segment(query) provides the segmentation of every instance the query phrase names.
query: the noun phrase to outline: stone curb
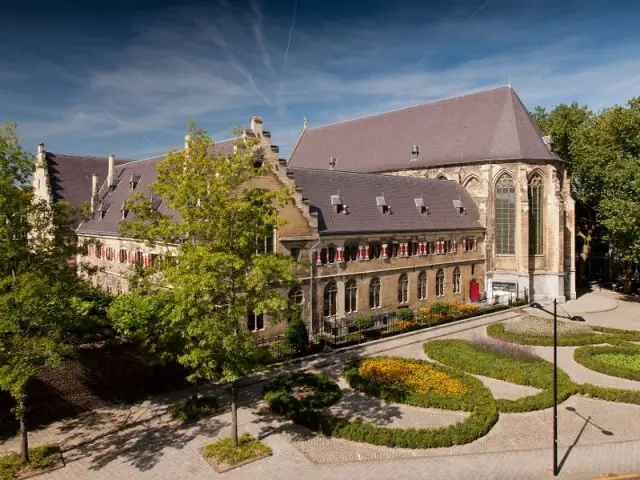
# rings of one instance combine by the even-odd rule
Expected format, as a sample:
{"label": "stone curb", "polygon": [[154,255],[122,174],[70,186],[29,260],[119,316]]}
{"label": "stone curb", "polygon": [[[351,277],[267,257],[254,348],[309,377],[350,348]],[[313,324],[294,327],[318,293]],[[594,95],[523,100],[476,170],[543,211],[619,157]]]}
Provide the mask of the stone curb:
{"label": "stone curb", "polygon": [[[520,306],[463,319],[448,323],[404,333],[389,337],[370,341],[338,349],[328,352],[323,352],[304,357],[284,361],[273,365],[270,369],[255,373],[251,376],[245,377],[238,382],[238,386],[248,386],[260,383],[278,374],[295,370],[307,370],[322,367],[334,363],[336,355],[352,352],[363,348],[388,342],[393,340],[407,338],[428,332],[435,331],[454,326],[461,325],[481,320],[508,313],[515,313],[522,312],[522,306]],[[505,319],[500,319],[489,323],[496,323]]]}

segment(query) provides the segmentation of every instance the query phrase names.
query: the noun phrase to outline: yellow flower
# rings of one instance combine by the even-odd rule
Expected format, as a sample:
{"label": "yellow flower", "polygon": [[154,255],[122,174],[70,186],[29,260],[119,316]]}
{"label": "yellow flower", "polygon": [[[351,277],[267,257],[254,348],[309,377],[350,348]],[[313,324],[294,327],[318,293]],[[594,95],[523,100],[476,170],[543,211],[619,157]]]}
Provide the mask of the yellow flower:
{"label": "yellow flower", "polygon": [[388,358],[373,358],[364,360],[360,363],[359,370],[360,374],[367,378],[385,383],[408,385],[418,393],[426,394],[431,391],[443,394],[460,396],[469,392],[468,387],[459,380],[452,378],[448,375],[435,369],[429,364],[407,360]]}

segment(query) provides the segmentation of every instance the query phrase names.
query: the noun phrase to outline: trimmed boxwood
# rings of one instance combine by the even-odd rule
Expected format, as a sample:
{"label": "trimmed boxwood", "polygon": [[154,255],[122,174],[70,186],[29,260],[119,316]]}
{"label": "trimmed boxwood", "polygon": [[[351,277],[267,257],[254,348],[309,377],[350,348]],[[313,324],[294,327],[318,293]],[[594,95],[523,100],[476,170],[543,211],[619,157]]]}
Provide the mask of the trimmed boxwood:
{"label": "trimmed boxwood", "polygon": [[[631,341],[640,341],[640,332],[601,327],[595,326],[591,326],[593,332],[583,333],[575,333],[571,334],[563,333],[558,333],[558,346],[576,346],[608,343],[617,344],[624,344]],[[503,323],[495,323],[487,327],[487,334],[492,337],[518,344],[541,346],[553,346],[553,335],[531,335],[519,334],[505,331]]]}
{"label": "trimmed boxwood", "polygon": [[433,313],[437,313],[447,315],[451,314],[452,306],[449,302],[444,301],[436,301],[431,304],[430,308],[430,312]]}
{"label": "trimmed boxwood", "polygon": [[[424,344],[424,351],[432,359],[471,373],[506,381],[511,383],[535,387],[544,390],[538,394],[524,397],[513,400],[507,399],[496,399],[499,411],[506,412],[522,412],[538,410],[548,408],[553,405],[553,365],[539,357],[526,357],[510,355],[506,352],[490,349],[485,346],[462,340],[435,340]],[[558,370],[558,401],[563,401],[570,397],[576,390],[576,386],[565,372]]]}
{"label": "trimmed boxwood", "polygon": [[401,308],[397,310],[396,315],[396,319],[400,321],[410,321],[414,319],[414,311],[409,308]]}
{"label": "trimmed boxwood", "polygon": [[[592,370],[608,375],[640,381],[640,345],[631,345],[627,346],[593,346],[581,347],[575,350],[574,355],[575,361]],[[616,361],[610,355],[620,355],[622,361]]]}
{"label": "trimmed boxwood", "polygon": [[326,377],[320,375],[302,374],[290,374],[279,377],[265,386],[265,400],[273,411],[284,415],[298,424],[325,435],[361,442],[391,447],[414,448],[436,448],[469,443],[486,434],[498,420],[497,408],[490,391],[478,380],[461,372],[457,372],[446,367],[436,366],[439,370],[463,381],[470,389],[469,393],[459,397],[434,394],[430,393],[423,395],[408,392],[407,389],[398,388],[365,379],[358,373],[356,362],[346,366],[345,376],[352,387],[380,398],[401,400],[414,405],[470,410],[469,418],[459,423],[438,429],[389,428],[327,415],[318,410],[337,401],[336,395],[319,395],[319,400],[313,401],[314,408],[310,408],[311,402],[302,402],[293,398],[291,391],[294,386],[312,386],[319,383],[329,390]]}
{"label": "trimmed boxwood", "polygon": [[590,384],[577,385],[577,393],[586,397],[622,403],[626,403],[640,405],[640,390],[630,390],[611,388],[602,387]]}

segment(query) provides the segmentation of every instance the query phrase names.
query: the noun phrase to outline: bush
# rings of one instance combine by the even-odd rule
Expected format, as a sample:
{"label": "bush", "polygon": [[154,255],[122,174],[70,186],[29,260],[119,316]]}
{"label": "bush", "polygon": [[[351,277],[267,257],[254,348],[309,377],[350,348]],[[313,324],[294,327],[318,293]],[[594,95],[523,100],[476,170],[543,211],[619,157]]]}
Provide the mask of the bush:
{"label": "bush", "polygon": [[400,321],[410,321],[414,319],[414,311],[409,308],[401,308],[397,310],[396,315],[396,319]]}
{"label": "bush", "polygon": [[299,353],[305,350],[308,343],[308,331],[304,321],[300,318],[296,318],[289,322],[284,333],[284,340],[285,348],[293,353]]}
{"label": "bush", "polygon": [[358,314],[353,319],[353,325],[357,327],[359,330],[363,330],[371,328],[374,326],[375,322],[374,318],[370,315]]}
{"label": "bush", "polygon": [[41,446],[29,449],[30,464],[23,464],[20,454],[16,453],[11,453],[0,457],[0,480],[10,480],[19,477],[24,470],[37,471],[49,470],[55,467],[60,461],[60,450],[58,446],[50,445]]}
{"label": "bush", "polygon": [[176,404],[169,406],[167,410],[173,420],[178,420],[185,422],[194,421],[214,414],[222,411],[222,410],[216,397],[210,396],[202,396],[197,398],[197,402],[192,396]]}
{"label": "bush", "polygon": [[603,400],[640,405],[640,390],[630,390],[610,388],[602,387],[589,384],[578,385],[576,392],[586,397],[593,398],[597,398]]}
{"label": "bush", "polygon": [[574,355],[574,360],[588,368],[604,374],[619,377],[640,381],[640,345],[632,345],[626,346],[601,346],[581,347],[575,350]]}
{"label": "bush", "polygon": [[[462,340],[435,340],[424,344],[424,352],[432,359],[474,374],[482,375],[517,384],[535,387],[544,390],[538,394],[513,400],[497,399],[498,410],[506,412],[521,412],[538,410],[550,407],[553,403],[552,387],[553,377],[553,364],[535,356],[529,356],[526,352],[518,350],[505,348],[501,345],[492,345],[486,342],[477,344]],[[563,401],[570,397],[576,390],[576,386],[565,372],[558,370],[558,395],[559,401]]]}
{"label": "bush", "polygon": [[238,446],[233,445],[231,438],[227,437],[205,446],[203,450],[203,456],[214,460],[217,465],[222,465],[233,466],[246,461],[259,457],[273,454],[271,448],[259,441],[253,438],[247,433],[243,433],[238,439]]}
{"label": "bush", "polygon": [[441,301],[437,301],[433,303],[432,303],[430,307],[430,312],[433,313],[437,314],[450,315],[452,310],[452,306],[449,302]]}

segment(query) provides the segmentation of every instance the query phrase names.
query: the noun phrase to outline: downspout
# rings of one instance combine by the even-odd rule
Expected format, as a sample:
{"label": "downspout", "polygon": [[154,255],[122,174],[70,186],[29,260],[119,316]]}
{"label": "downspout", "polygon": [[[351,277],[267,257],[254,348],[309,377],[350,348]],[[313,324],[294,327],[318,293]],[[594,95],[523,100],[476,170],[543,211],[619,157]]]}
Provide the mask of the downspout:
{"label": "downspout", "polygon": [[321,242],[318,236],[318,241],[312,246],[309,253],[310,263],[310,288],[309,292],[310,302],[310,328],[308,333],[310,341],[313,337],[314,313],[315,312],[314,303],[313,274],[314,276],[314,262],[313,255],[316,248],[320,245]]}

